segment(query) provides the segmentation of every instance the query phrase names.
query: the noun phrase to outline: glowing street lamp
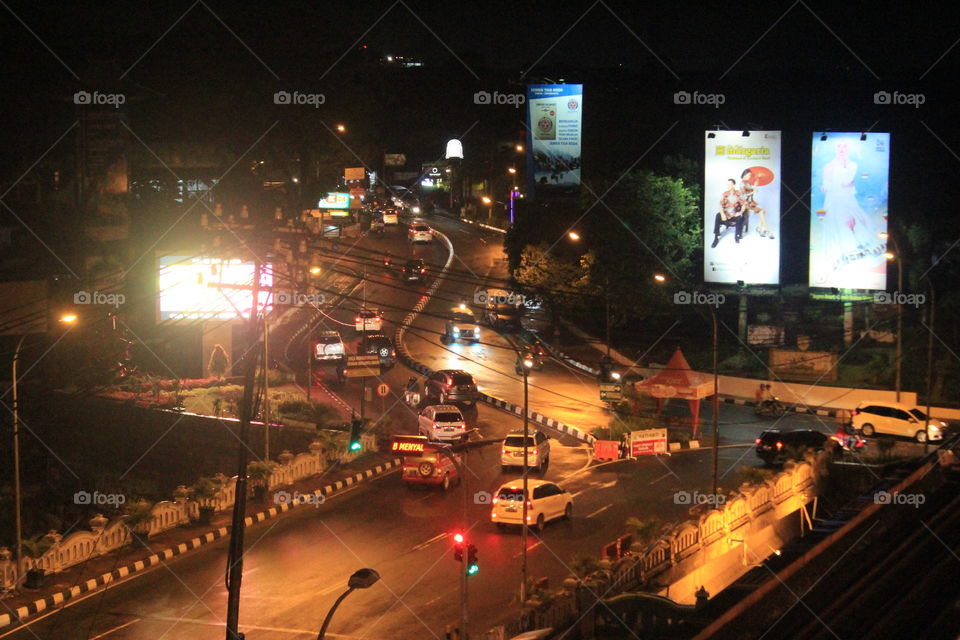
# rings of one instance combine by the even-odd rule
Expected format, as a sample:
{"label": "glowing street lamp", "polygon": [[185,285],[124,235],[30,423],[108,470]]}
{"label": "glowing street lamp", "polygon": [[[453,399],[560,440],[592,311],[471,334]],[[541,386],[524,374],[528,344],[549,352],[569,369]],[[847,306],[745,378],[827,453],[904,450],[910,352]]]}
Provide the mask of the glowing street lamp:
{"label": "glowing street lamp", "polygon": [[580,241],[581,237],[576,231],[571,231],[567,234],[569,238],[569,239],[576,242],[576,241]]}
{"label": "glowing street lamp", "polygon": [[335,127],[337,131],[341,133],[345,133],[347,129],[345,125],[341,123],[340,123],[335,126]]}
{"label": "glowing street lamp", "polygon": [[492,199],[487,196],[482,196],[481,200],[484,204],[488,205],[492,204]]}
{"label": "glowing street lamp", "polygon": [[517,173],[517,169],[513,167],[510,167],[506,170],[511,174],[515,174]]}
{"label": "glowing street lamp", "polygon": [[658,274],[660,273],[654,275],[654,280],[658,282],[659,283],[663,283],[666,281],[666,277],[662,274]]}
{"label": "glowing street lamp", "polygon": [[524,150],[524,146],[520,144],[515,145],[515,149],[518,153],[522,153]]}

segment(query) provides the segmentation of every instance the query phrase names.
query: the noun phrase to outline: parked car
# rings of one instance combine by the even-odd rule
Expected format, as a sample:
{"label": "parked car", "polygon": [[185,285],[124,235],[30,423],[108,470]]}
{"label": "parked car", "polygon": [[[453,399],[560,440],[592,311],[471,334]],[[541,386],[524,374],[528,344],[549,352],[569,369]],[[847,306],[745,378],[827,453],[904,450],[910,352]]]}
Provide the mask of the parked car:
{"label": "parked car", "polygon": [[[546,522],[556,519],[571,519],[573,511],[573,500],[571,495],[555,483],[544,480],[527,478],[527,485],[531,496],[527,501],[527,525],[536,527],[537,531],[543,531]],[[517,479],[502,485],[492,498],[491,520],[501,529],[509,525],[522,525],[524,493],[522,479]]]}
{"label": "parked car", "polygon": [[441,405],[429,405],[421,411],[418,418],[419,433],[432,441],[451,441],[458,442],[466,438],[466,424],[460,409],[454,405]]}
{"label": "parked car", "polygon": [[366,336],[365,340],[361,342],[361,347],[358,351],[363,354],[370,355],[375,354],[379,356],[381,366],[388,370],[396,364],[397,356],[394,343],[389,337],[379,334],[370,334]]}
{"label": "parked car", "polygon": [[459,305],[450,310],[451,317],[445,321],[445,325],[444,332],[441,337],[442,344],[450,344],[456,342],[465,342],[476,343],[480,341],[480,325],[477,321],[471,309],[464,304]]}
{"label": "parked car", "polygon": [[415,223],[411,225],[408,233],[409,239],[412,243],[416,243],[420,242],[425,243],[431,243],[433,240],[433,233],[431,229],[428,225],[421,223]]}
{"label": "parked car", "polygon": [[479,391],[472,375],[462,370],[447,370],[436,371],[428,377],[425,386],[425,393],[427,398],[436,399],[438,404],[458,403],[473,404],[479,399]]}
{"label": "parked car", "polygon": [[408,282],[422,282],[426,279],[427,267],[422,259],[412,259],[407,261],[403,268],[403,277]]}
{"label": "parked car", "polygon": [[315,352],[315,360],[328,361],[343,360],[345,353],[345,348],[339,332],[330,330],[320,332],[314,344]]}
{"label": "parked car", "polygon": [[917,442],[936,441],[942,440],[949,423],[936,419],[928,418],[923,411],[910,405],[892,402],[863,401],[852,412],[852,426],[868,437],[878,434],[892,435],[915,439]]}
{"label": "parked car", "polygon": [[382,330],[382,317],[378,311],[374,309],[361,309],[355,317],[355,327],[356,331],[361,332],[371,331],[378,332]]}
{"label": "parked car", "polygon": [[501,468],[505,471],[514,466],[523,467],[524,459],[524,449],[527,449],[527,466],[535,468],[542,473],[549,464],[550,454],[550,443],[547,435],[537,430],[532,430],[526,439],[526,445],[523,432],[510,433],[505,437],[501,449]]}
{"label": "parked car", "polygon": [[756,455],[767,464],[784,462],[792,452],[803,451],[810,449],[815,451],[822,450],[828,450],[835,455],[841,455],[843,446],[828,435],[818,431],[810,429],[782,431],[774,429],[763,430],[755,440],[755,447]]}

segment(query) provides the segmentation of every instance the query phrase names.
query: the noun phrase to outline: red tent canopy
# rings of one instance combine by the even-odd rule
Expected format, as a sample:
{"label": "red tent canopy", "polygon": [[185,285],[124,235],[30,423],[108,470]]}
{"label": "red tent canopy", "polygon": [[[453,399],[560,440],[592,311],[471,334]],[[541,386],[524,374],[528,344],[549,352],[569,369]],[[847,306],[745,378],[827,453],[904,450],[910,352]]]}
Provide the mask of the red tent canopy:
{"label": "red tent canopy", "polygon": [[699,412],[699,399],[712,396],[714,381],[712,375],[692,370],[689,364],[678,347],[663,370],[651,377],[635,384],[637,392],[648,394],[656,399],[657,410],[658,416],[664,399],[675,397],[688,400],[693,418],[693,426],[694,436],[698,434]]}

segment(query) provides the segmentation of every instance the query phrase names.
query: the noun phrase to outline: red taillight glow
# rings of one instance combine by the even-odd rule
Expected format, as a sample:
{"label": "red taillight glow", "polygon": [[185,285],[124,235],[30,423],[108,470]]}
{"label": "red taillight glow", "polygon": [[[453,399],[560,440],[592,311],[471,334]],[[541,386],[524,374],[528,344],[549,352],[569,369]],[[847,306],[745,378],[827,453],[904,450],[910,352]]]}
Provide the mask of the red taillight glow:
{"label": "red taillight glow", "polygon": [[538,451],[537,448],[533,448],[530,452],[530,455],[537,455]]}
{"label": "red taillight glow", "polygon": [[455,543],[460,544],[464,542],[464,537],[462,533],[457,533],[453,536]]}
{"label": "red taillight glow", "polygon": [[754,443],[758,445],[761,444],[761,438],[756,438]]}
{"label": "red taillight glow", "polygon": [[859,409],[853,409],[851,413],[852,416],[858,415],[860,413]]}
{"label": "red taillight glow", "polygon": [[361,322],[362,318],[358,316],[358,317],[355,318],[355,323],[357,323]]}
{"label": "red taillight glow", "polygon": [[777,449],[781,449],[783,447],[783,443],[779,441],[776,444]]}
{"label": "red taillight glow", "polygon": [[492,503],[497,505],[499,498],[495,496],[495,497],[492,498]]}
{"label": "red taillight glow", "polygon": [[526,503],[528,510],[531,509],[532,509],[532,502],[529,500],[527,500]]}

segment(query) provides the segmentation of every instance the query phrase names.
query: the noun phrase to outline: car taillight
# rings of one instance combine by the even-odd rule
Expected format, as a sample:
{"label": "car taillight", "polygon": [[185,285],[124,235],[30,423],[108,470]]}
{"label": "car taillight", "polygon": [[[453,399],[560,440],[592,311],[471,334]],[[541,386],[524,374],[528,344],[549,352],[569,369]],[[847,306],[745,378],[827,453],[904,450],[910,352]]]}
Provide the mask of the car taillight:
{"label": "car taillight", "polygon": [[355,323],[357,323],[361,322],[362,318],[358,316],[358,317],[355,318]]}
{"label": "car taillight", "polygon": [[501,450],[501,455],[506,455],[508,452],[507,448],[504,445]]}
{"label": "car taillight", "polygon": [[761,438],[756,438],[754,443],[758,445],[761,444]]}
{"label": "car taillight", "polygon": [[527,510],[532,509],[532,502],[529,500],[526,501],[527,509],[529,509]]}
{"label": "car taillight", "polygon": [[499,499],[499,498],[495,496],[495,497],[492,498],[492,504],[497,504]]}
{"label": "car taillight", "polygon": [[778,450],[783,448],[783,443],[779,441],[776,443],[776,447]]}
{"label": "car taillight", "polygon": [[538,450],[537,449],[536,447],[530,451],[530,455],[537,455]]}
{"label": "car taillight", "polygon": [[854,409],[853,411],[852,409],[851,415],[854,416],[858,415],[860,412],[860,410],[858,409]]}

